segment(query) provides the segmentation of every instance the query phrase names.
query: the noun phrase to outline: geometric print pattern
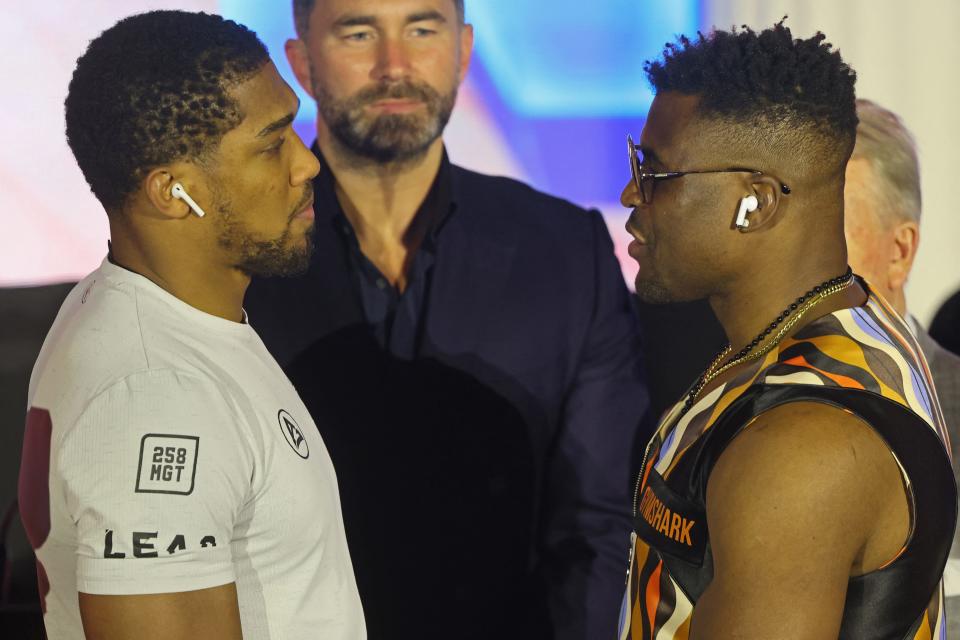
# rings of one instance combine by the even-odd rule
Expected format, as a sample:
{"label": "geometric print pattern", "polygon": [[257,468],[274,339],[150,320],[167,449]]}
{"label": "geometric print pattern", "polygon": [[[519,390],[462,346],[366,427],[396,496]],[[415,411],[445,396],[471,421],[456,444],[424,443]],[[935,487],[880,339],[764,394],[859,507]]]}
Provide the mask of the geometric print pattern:
{"label": "geometric print pattern", "polygon": [[[863,306],[839,310],[811,322],[765,355],[701,398],[682,417],[682,399],[664,417],[647,450],[637,489],[637,501],[653,468],[666,480],[692,445],[714,425],[737,398],[754,385],[811,385],[863,390],[888,398],[918,414],[938,435],[949,453],[950,443],[926,358],[903,319],[884,299],[872,292]],[[631,537],[631,554],[619,623],[618,640],[687,640],[695,605],[671,577],[659,553],[634,533]],[[905,640],[946,640],[942,585]]]}

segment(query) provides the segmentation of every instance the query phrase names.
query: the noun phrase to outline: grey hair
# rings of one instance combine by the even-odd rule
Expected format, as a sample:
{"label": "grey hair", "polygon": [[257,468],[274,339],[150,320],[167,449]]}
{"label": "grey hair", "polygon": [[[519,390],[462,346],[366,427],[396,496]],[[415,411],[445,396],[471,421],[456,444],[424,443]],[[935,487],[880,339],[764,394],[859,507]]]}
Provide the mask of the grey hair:
{"label": "grey hair", "polygon": [[859,122],[857,129],[855,145],[851,160],[862,159],[869,163],[877,179],[875,193],[881,219],[889,222],[920,221],[922,204],[918,156],[914,138],[897,115],[869,100],[857,99],[856,105]]}

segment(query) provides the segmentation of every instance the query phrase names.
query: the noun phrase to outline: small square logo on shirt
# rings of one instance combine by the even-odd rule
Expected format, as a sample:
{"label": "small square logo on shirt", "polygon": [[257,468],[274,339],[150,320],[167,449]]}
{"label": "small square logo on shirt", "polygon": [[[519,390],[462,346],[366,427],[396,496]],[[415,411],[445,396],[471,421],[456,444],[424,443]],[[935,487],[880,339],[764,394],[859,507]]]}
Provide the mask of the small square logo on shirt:
{"label": "small square logo on shirt", "polygon": [[194,488],[199,444],[199,437],[163,434],[145,434],[141,442],[137,482],[135,491],[139,493],[153,493],[187,495],[191,494]]}

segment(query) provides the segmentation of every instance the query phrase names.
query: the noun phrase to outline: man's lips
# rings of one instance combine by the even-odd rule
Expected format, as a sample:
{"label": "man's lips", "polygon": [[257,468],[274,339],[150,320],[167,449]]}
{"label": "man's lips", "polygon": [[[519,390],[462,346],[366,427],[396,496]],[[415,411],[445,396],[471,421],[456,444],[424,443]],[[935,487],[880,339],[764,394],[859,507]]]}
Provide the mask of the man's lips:
{"label": "man's lips", "polygon": [[304,208],[297,212],[294,216],[294,218],[308,220],[313,220],[315,216],[314,211],[314,200],[312,197],[308,202]]}
{"label": "man's lips", "polygon": [[633,239],[628,246],[628,254],[637,261],[641,255],[646,253],[648,249],[648,243],[646,237],[633,225],[630,219],[625,226],[626,231],[631,235]]}
{"label": "man's lips", "polygon": [[639,260],[642,256],[647,254],[648,250],[648,245],[640,242],[635,239],[629,243],[627,249],[628,255],[635,260]]}
{"label": "man's lips", "polygon": [[389,98],[375,101],[370,105],[377,110],[389,112],[405,112],[414,110],[420,108],[424,103],[419,100],[411,98]]}
{"label": "man's lips", "polygon": [[647,241],[646,237],[641,233],[633,222],[632,218],[627,221],[625,225],[625,229],[634,239],[634,241],[641,245],[646,245]]}

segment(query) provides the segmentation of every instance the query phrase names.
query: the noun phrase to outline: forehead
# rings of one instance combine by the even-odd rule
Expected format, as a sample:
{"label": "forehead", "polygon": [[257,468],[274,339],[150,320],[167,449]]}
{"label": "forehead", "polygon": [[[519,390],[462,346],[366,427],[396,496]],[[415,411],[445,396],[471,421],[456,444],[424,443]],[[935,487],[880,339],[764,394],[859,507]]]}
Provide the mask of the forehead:
{"label": "forehead", "polygon": [[699,97],[675,92],[666,92],[657,94],[651,105],[641,137],[640,145],[645,151],[656,155],[659,160],[667,163],[680,162],[691,156],[702,156],[701,143],[708,128],[706,122],[698,116],[697,108]]}
{"label": "forehead", "polygon": [[456,8],[454,0],[316,0],[309,19],[310,29],[317,27],[328,27],[337,22],[349,17],[371,17],[385,21],[392,20],[404,20],[413,15],[424,14],[437,11],[449,21],[456,19]]}
{"label": "forehead", "polygon": [[229,136],[241,140],[254,138],[267,126],[288,115],[297,111],[299,105],[296,95],[280,75],[272,62],[268,62],[259,72],[228,90],[228,94],[235,100],[243,116],[241,123],[225,135],[224,140]]}
{"label": "forehead", "polygon": [[848,162],[845,173],[844,196],[845,205],[844,210],[846,222],[850,224],[862,224],[868,226],[878,224],[880,220],[877,209],[879,205],[876,201],[876,182],[877,178],[869,161],[864,158],[853,158]]}

